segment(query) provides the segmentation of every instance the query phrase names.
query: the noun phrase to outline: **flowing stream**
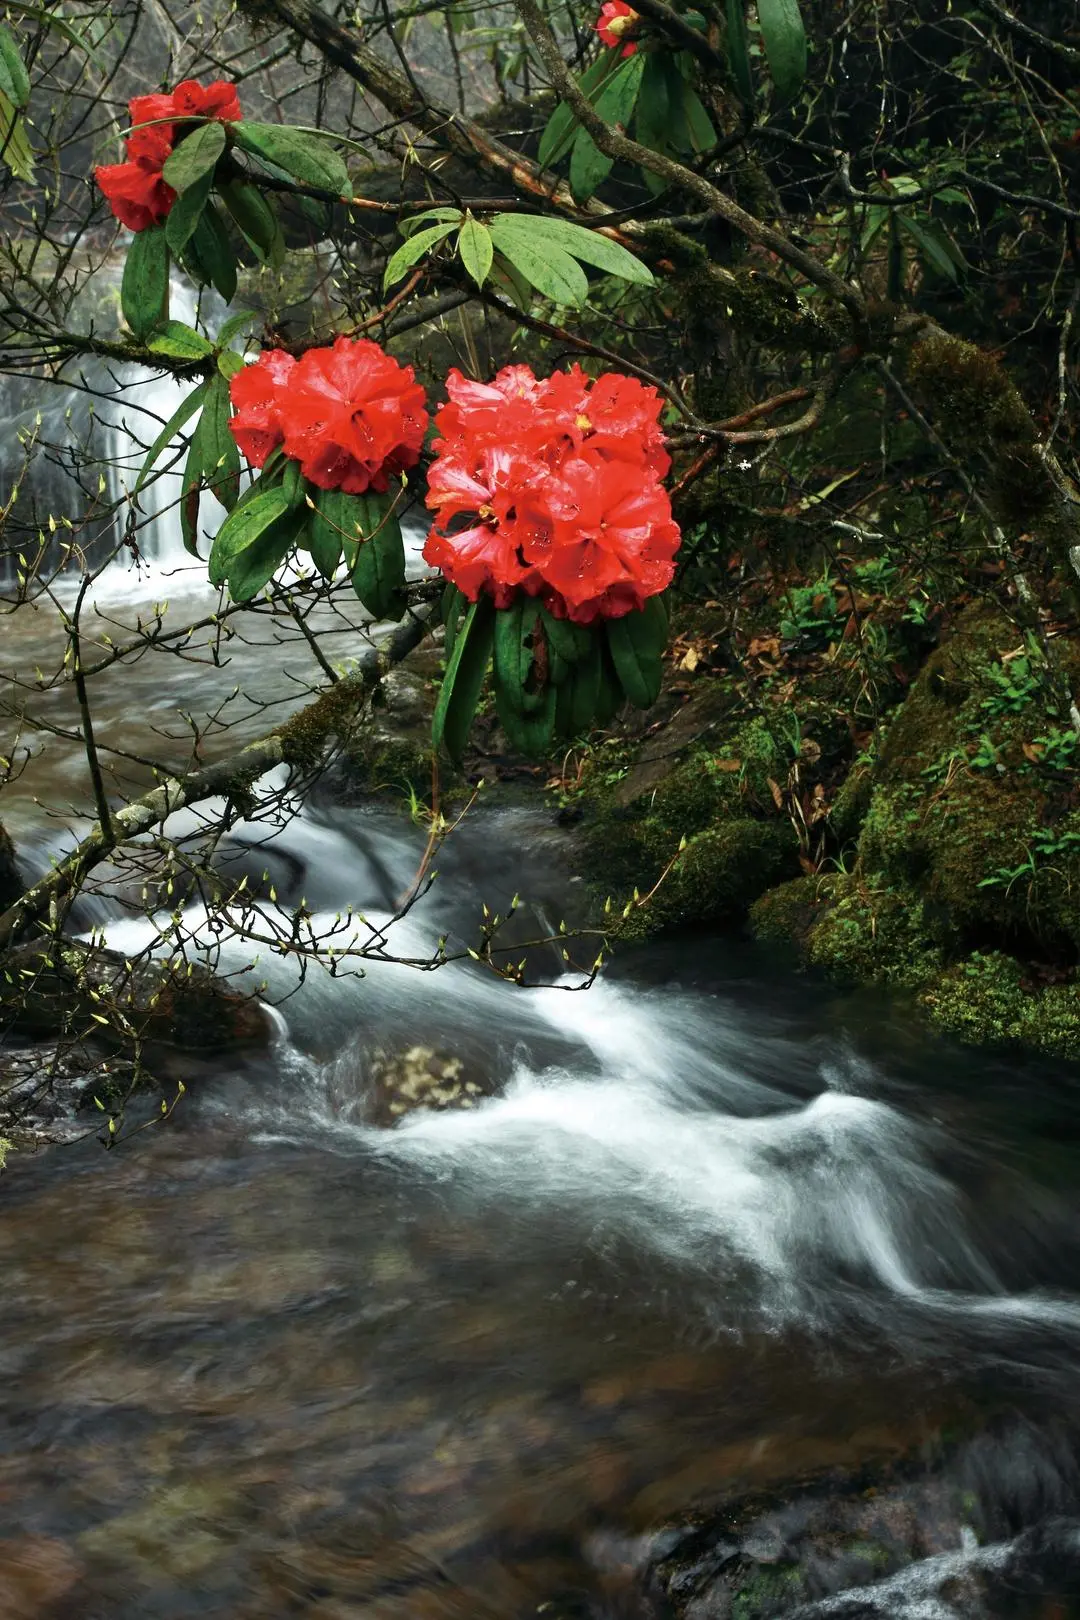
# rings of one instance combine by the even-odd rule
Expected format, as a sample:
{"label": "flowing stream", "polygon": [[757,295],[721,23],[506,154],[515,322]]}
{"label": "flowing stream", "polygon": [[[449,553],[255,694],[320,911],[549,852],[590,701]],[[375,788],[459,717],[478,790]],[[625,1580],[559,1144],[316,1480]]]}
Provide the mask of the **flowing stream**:
{"label": "flowing stream", "polygon": [[[386,960],[336,977],[266,955],[258,964],[281,1029],[268,1056],[207,1068],[170,1119],[104,1154],[94,1138],[41,1155],[13,1154],[1,1182],[0,1615],[48,1620],[514,1620],[687,1614],[690,1620],[751,1620],[792,1609],[794,1568],[805,1613],[921,1620],[993,1615],[1053,1620],[1076,1613],[1079,1567],[1080,1095],[1075,1072],[959,1051],[923,1035],[903,1007],[789,978],[745,950],[704,939],[627,953],[587,992],[550,951],[534,953],[550,983],[520,991],[467,961],[430,973]],[[266,729],[266,705],[301,702],[311,651],[289,623],[267,614],[229,644],[227,662],[183,662],[163,648],[99,680],[100,741],[183,761],[186,714],[209,715],[231,690],[247,694],[239,735]],[[467,942],[482,911],[523,895],[523,935],[579,908],[572,865],[547,814],[480,807],[440,853],[438,882],[389,934],[394,953],[424,959],[440,936]],[[349,906],[379,926],[416,879],[425,835],[402,814],[314,801],[274,830],[238,828],[231,851],[328,921]],[[4,817],[38,859],[76,833],[88,806],[79,747],[51,736],[4,798]],[[468,1111],[413,1114],[388,1131],[371,1124],[370,1095],[381,1061],[418,1045],[448,1056],[496,1093]],[[805,1480],[864,1480],[903,1457],[890,1525],[805,1549],[810,1508],[780,1512]],[[649,1575],[685,1532],[654,1533],[690,1516],[718,1571],[742,1558],[775,1583],[724,1597],[706,1568],[682,1588]],[[113,635],[152,609],[169,556],[152,576],[105,581],[97,621]],[[44,608],[7,620],[5,652],[27,670],[44,663],[55,637]],[[151,926],[109,904],[91,919],[128,950],[146,943]],[[205,940],[209,955],[230,972],[251,964],[258,947],[229,929]],[[33,700],[55,724],[73,719],[71,691],[60,685]],[[179,576],[172,610],[190,612],[202,587]],[[728,1524],[723,1505],[752,1498],[758,1515]],[[118,785],[138,786],[138,765],[113,765]],[[344,657],[359,628],[334,620]]]}

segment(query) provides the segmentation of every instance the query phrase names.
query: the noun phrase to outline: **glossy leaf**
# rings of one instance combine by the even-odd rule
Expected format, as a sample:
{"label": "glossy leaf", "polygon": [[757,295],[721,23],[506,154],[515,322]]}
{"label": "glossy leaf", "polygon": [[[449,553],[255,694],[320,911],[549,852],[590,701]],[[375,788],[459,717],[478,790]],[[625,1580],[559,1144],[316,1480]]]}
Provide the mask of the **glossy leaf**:
{"label": "glossy leaf", "polygon": [[162,171],[165,181],[180,194],[208,174],[212,174],[226,146],[226,132],[223,124],[215,119],[198,126],[182,139],[165,161]]}
{"label": "glossy leaf", "polygon": [[571,189],[575,198],[580,202],[589,200],[610,173],[615,161],[601,152],[585,128],[579,128],[572,148],[569,175]]}
{"label": "glossy leaf", "polygon": [[231,126],[235,144],[265,163],[280,170],[300,183],[342,197],[351,194],[348,171],[343,160],[326,138],[287,126],[245,120]]}
{"label": "glossy leaf", "polygon": [[237,559],[257,546],[263,534],[290,512],[289,502],[279,487],[267,490],[258,490],[248,499],[237,505],[221,525],[212,546],[209,562],[209,578],[214,585],[221,585],[230,577]]}
{"label": "glossy leaf", "polygon": [[758,0],[758,16],[766,57],[778,98],[783,104],[793,100],[805,81],[807,65],[807,47],[805,31],[798,0]]}
{"label": "glossy leaf", "polygon": [[182,479],[179,512],[182,541],[185,549],[192,556],[198,558],[198,531],[202,484],[202,455],[199,442],[199,425],[191,439]]}
{"label": "glossy leaf", "polygon": [[614,669],[621,687],[630,701],[638,708],[648,708],[658,699],[661,688],[662,668],[661,655],[666,637],[666,625],[662,626],[655,612],[651,610],[631,613],[607,623],[607,640]]}
{"label": "glossy leaf", "polygon": [[538,603],[525,597],[496,612],[494,638],[494,666],[497,683],[502,692],[502,704],[523,715],[538,712],[546,703],[546,683],[543,678],[544,672],[537,658],[537,637],[543,638],[543,624]]}
{"label": "glossy leaf", "polygon": [[507,216],[501,216],[492,223],[491,234],[495,246],[524,278],[544,296],[559,304],[581,306],[587,297],[588,283],[584,272],[578,263],[553,242],[535,243],[529,234],[504,229]]}
{"label": "glossy leaf", "polygon": [[350,571],[351,582],[358,598],[376,620],[398,620],[403,616],[407,602],[405,593],[406,571],[400,523],[390,510],[387,496],[352,497],[367,508],[361,526],[367,537],[360,544]]}
{"label": "glossy leaf", "polygon": [[354,538],[355,526],[347,505],[353,499],[339,490],[327,491],[316,490],[312,493],[315,505],[306,530],[307,547],[320,574],[327,579],[332,579],[340,562],[345,540]]}
{"label": "glossy leaf", "polygon": [[204,381],[187,394],[151,445],[137,479],[134,489],[135,495],[142,488],[151,474],[158,458],[174,440],[179,431],[195,412],[200,410],[210,383]]}
{"label": "glossy leaf", "polygon": [[575,668],[569,731],[569,735],[578,735],[589,731],[594,726],[602,682],[602,633],[593,633],[590,637],[588,652]]}
{"label": "glossy leaf", "polygon": [[151,352],[181,360],[195,360],[205,358],[213,353],[213,346],[196,330],[182,322],[171,320],[165,323],[164,327],[150,338],[147,345]]}
{"label": "glossy leaf", "polygon": [[[548,167],[557,162],[570,150],[578,124],[576,116],[568,103],[561,103],[549,119],[541,136],[537,156],[540,167]],[[602,86],[618,69],[621,64],[617,56],[614,61],[606,52],[586,70],[578,81],[581,91],[591,103]]]}
{"label": "glossy leaf", "polygon": [[0,27],[0,90],[15,109],[25,109],[30,97],[30,83],[29,76],[14,38],[6,28]]}
{"label": "glossy leaf", "polygon": [[460,762],[491,658],[494,629],[494,611],[491,598],[484,593],[476,602],[470,605],[460,624],[449,659],[433,717],[433,746],[437,750],[443,745],[452,760]]}
{"label": "glossy leaf", "polygon": [[212,202],[208,202],[190,238],[181,253],[181,262],[194,280],[204,285],[212,285],[227,303],[234,297],[237,285],[237,265],[228,234],[220,215]]}
{"label": "glossy leaf", "polygon": [[624,280],[641,285],[653,285],[654,278],[649,268],[625,248],[610,238],[568,221],[542,216],[507,214],[497,214],[492,222],[491,233],[503,252],[511,256],[510,244],[522,240],[542,254],[551,245],[577,259]]}
{"label": "glossy leaf", "polygon": [[697,153],[710,151],[717,143],[716,131],[699,97],[691,84],[684,79],[682,98],[683,112],[692,148]]}
{"label": "glossy leaf", "polygon": [[202,174],[174,203],[165,222],[166,239],[172,252],[179,256],[194,233],[209,199],[213,178],[212,171]]}
{"label": "glossy leaf", "polygon": [[250,181],[234,180],[218,183],[218,192],[236,226],[257,259],[278,267],[284,258],[285,244],[276,210],[259,189]]}
{"label": "glossy leaf", "polygon": [[488,229],[469,215],[462,224],[458,239],[458,253],[467,272],[479,288],[483,286],[492,267],[494,252],[492,237]]}
{"label": "glossy leaf", "polygon": [[385,290],[403,277],[406,272],[449,234],[456,227],[456,220],[439,223],[412,235],[392,255],[386,267],[383,283]]}
{"label": "glossy leaf", "polygon": [[755,91],[749,49],[749,40],[745,12],[746,0],[726,0],[727,46],[727,56],[736,90],[741,100],[748,106],[752,106],[755,100]]}
{"label": "glossy leaf", "polygon": [[202,476],[212,493],[227,510],[234,509],[240,493],[240,463],[238,447],[229,428],[231,413],[228,382],[219,373],[209,381],[197,432],[197,440],[202,463]]}
{"label": "glossy leaf", "polygon": [[411,214],[399,222],[399,230],[403,236],[411,236],[419,226],[429,221],[439,223],[448,222],[459,226],[464,220],[464,212],[459,208],[448,206],[437,206],[425,209],[416,214]]}
{"label": "glossy leaf", "polygon": [[146,339],[155,328],[166,320],[168,312],[170,257],[163,225],[153,225],[136,234],[127,252],[121,283],[121,305],[124,318],[132,332],[138,339]]}
{"label": "glossy leaf", "polygon": [[568,664],[575,664],[587,658],[595,640],[595,632],[588,627],[575,624],[571,620],[557,618],[546,610],[542,608],[542,618],[545,634],[550,647]]}
{"label": "glossy leaf", "polygon": [[515,705],[513,695],[503,682],[496,665],[495,697],[498,716],[507,738],[514,750],[531,759],[543,759],[550,753],[554,738],[556,707],[556,692],[553,686],[545,687],[539,695],[537,706],[525,712]]}
{"label": "glossy leaf", "polygon": [[442,597],[441,608],[445,630],[444,641],[445,654],[448,659],[452,654],[457,631],[461,617],[467,606],[467,599],[457,587],[449,583],[445,586]]}

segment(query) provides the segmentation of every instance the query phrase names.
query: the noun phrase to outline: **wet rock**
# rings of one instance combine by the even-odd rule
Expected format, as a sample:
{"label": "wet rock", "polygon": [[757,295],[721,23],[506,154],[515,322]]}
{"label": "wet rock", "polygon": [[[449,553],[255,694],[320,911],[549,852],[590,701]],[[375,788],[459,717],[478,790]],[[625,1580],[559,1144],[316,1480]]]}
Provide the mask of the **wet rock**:
{"label": "wet rock", "polygon": [[75,1140],[90,1129],[85,1111],[93,1106],[93,1097],[108,1098],[131,1085],[131,1066],[120,1059],[96,1054],[80,1044],[64,1051],[52,1043],[11,1045],[0,1042],[0,1136],[14,1151],[28,1151],[43,1146]]}
{"label": "wet rock", "polygon": [[74,1585],[82,1573],[82,1565],[70,1547],[64,1542],[49,1537],[28,1535],[0,1541],[0,1612],[6,1620],[36,1620],[47,1613]]}
{"label": "wet rock", "polygon": [[460,1058],[423,1045],[416,1045],[398,1054],[375,1054],[369,1062],[369,1081],[371,1089],[370,1110],[373,1123],[390,1127],[406,1115],[414,1112],[472,1108],[496,1090],[493,1083],[468,1070]]}

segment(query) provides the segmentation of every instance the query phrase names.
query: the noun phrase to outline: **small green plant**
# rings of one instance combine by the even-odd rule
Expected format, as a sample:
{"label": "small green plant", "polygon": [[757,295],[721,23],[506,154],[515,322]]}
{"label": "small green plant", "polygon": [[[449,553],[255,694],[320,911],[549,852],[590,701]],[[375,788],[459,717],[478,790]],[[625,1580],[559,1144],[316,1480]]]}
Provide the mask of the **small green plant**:
{"label": "small green plant", "polygon": [[1040,663],[1027,652],[986,668],[985,677],[990,690],[978,706],[982,714],[992,718],[1021,712],[1040,690],[1043,684],[1043,670]]}
{"label": "small green plant", "polygon": [[808,586],[790,588],[787,598],[787,611],[780,621],[780,636],[787,641],[801,641],[809,648],[822,648],[840,636],[847,618],[838,608],[833,579],[825,576]]}

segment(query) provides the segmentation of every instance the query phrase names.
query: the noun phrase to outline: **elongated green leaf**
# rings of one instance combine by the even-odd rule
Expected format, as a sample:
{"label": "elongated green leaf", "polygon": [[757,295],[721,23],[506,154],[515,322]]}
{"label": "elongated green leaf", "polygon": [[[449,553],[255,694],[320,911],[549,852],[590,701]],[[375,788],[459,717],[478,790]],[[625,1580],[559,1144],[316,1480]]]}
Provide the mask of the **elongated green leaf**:
{"label": "elongated green leaf", "polygon": [[682,98],[684,115],[693,150],[699,153],[710,151],[717,143],[716,131],[699,97],[691,84],[684,80]]}
{"label": "elongated green leaf", "polygon": [[592,722],[593,726],[606,726],[623,705],[625,696],[616,672],[609,648],[602,645],[600,655],[600,671],[595,703],[595,710]]}
{"label": "elongated green leaf", "polygon": [[641,52],[622,60],[618,68],[603,84],[596,96],[593,104],[597,113],[606,123],[626,129],[632,117],[643,78],[646,56]]}
{"label": "elongated green leaf", "polygon": [[338,490],[314,492],[315,508],[306,531],[308,547],[316,567],[325,579],[332,579],[341,560],[344,542],[355,538],[356,528],[352,505],[354,498]]}
{"label": "elongated green leaf", "polygon": [[22,109],[27,106],[30,96],[30,80],[15,40],[6,28],[0,27],[0,89],[15,109]]}
{"label": "elongated green leaf", "polygon": [[224,584],[235,559],[256,543],[263,532],[289,512],[289,502],[279,487],[266,490],[255,487],[255,492],[238,504],[221,525],[214,540],[209,561],[209,575],[212,585]]}
{"label": "elongated green leaf", "polygon": [[546,637],[550,647],[568,664],[575,664],[587,658],[595,639],[595,632],[588,627],[576,624],[566,619],[559,619],[543,608],[542,620]]}
{"label": "elongated green leaf", "polygon": [[181,194],[206,175],[212,173],[226,146],[226,132],[223,124],[215,119],[198,126],[182,139],[165,161],[162,172],[165,181]]}
{"label": "elongated green leaf", "polygon": [[228,587],[231,595],[236,602],[249,601],[268,585],[294,545],[301,539],[307,509],[288,513],[267,525],[249,545],[236,553],[230,561],[228,572]]}
{"label": "elongated green leaf", "polygon": [[442,617],[445,628],[444,643],[445,655],[448,660],[452,654],[458,627],[461,617],[467,606],[467,599],[457,587],[448,583],[444,588],[441,604]]}
{"label": "elongated green leaf", "polygon": [[662,672],[661,654],[663,643],[657,632],[657,620],[653,613],[635,612],[618,619],[610,620],[607,625],[607,640],[614,668],[622,690],[637,708],[649,708],[660,695]]}
{"label": "elongated green leaf", "polygon": [[171,443],[186,422],[202,405],[209,385],[208,381],[200,384],[187,394],[151,445],[137,479],[134,489],[135,495],[142,488],[151,474],[158,458]]}
{"label": "elongated green leaf", "polygon": [[630,282],[652,286],[654,278],[649,268],[621,245],[607,237],[571,222],[543,216],[499,214],[492,220],[491,235],[505,253],[509,251],[505,244],[521,240],[542,254],[550,243],[577,259]]}
{"label": "elongated green leaf", "polygon": [[168,308],[170,258],[163,225],[149,226],[135,235],[126,255],[121,286],[121,308],[126,321],[136,338],[144,339],[167,318]]}
{"label": "elongated green leaf", "polygon": [[218,183],[217,190],[229,213],[244,239],[257,259],[276,267],[283,261],[285,249],[284,240],[276,210],[259,189],[251,182],[235,179]]}
{"label": "elongated green leaf", "polygon": [[556,709],[556,689],[552,686],[544,687],[535,708],[526,712],[515,706],[512,693],[505,685],[496,666],[495,690],[496,707],[499,719],[507,738],[514,750],[531,759],[545,759],[550,752],[553,744]]}
{"label": "elongated green leaf", "polygon": [[[576,117],[569,105],[562,102],[551,116],[541,136],[537,156],[540,167],[548,167],[556,163],[569,151],[578,125]],[[612,60],[606,52],[582,74],[578,82],[579,87],[591,103],[601,87],[619,69],[619,59]]]}
{"label": "elongated green leaf", "polygon": [[746,0],[726,0],[727,55],[736,91],[746,106],[753,106],[755,99],[754,83],[749,51],[749,42],[745,11]]}
{"label": "elongated green leaf", "polygon": [[524,278],[544,296],[559,304],[581,306],[587,297],[588,289],[587,279],[579,264],[553,242],[537,247],[527,236],[503,230],[504,215],[492,223],[491,234],[495,246]]}
{"label": "elongated green leaf", "polygon": [[458,240],[458,251],[465,269],[478,287],[483,287],[492,266],[494,250],[490,230],[469,215],[462,225]]}
{"label": "elongated green leaf", "polygon": [[194,233],[209,199],[213,178],[212,172],[207,172],[193,182],[185,192],[177,198],[165,222],[166,239],[172,252],[179,257]]}
{"label": "elongated green leaf", "polygon": [[570,185],[576,201],[584,202],[590,199],[609,174],[614,166],[614,160],[601,152],[585,128],[579,128],[572,147],[569,174]]}
{"label": "elongated green leaf", "polygon": [[195,228],[180,255],[184,267],[197,283],[213,285],[227,303],[235,294],[237,283],[237,265],[228,234],[220,215],[212,202],[207,202]]}
{"label": "elongated green leaf", "polygon": [[494,666],[497,684],[502,693],[500,712],[507,704],[522,716],[539,712],[546,704],[546,683],[543,678],[544,673],[537,658],[537,640],[544,635],[539,605],[530,599],[519,599],[509,607],[496,611],[494,635]]}
{"label": "elongated green leaf", "polygon": [[494,628],[494,611],[491,598],[485,594],[470,606],[459,626],[434,713],[432,730],[433,746],[437,750],[443,745],[452,760],[461,761],[491,656]]}
{"label": "elongated green leaf", "polygon": [[797,0],[758,0],[758,15],[765,52],[778,98],[783,103],[791,102],[798,93],[806,77],[807,61],[807,46],[804,25]]}
{"label": "elongated green leaf", "polygon": [[668,81],[661,56],[651,53],[647,58],[635,111],[635,133],[639,142],[660,153],[667,153],[669,145],[669,132],[670,109]]}
{"label": "elongated green leaf", "polygon": [[223,349],[231,343],[232,339],[247,327],[259,320],[257,312],[251,309],[238,311],[223,322],[216,335],[216,345],[219,349]]}
{"label": "elongated green leaf", "polygon": [[570,735],[579,735],[587,732],[595,725],[602,679],[602,636],[594,633],[590,638],[588,651],[575,667],[569,729]]}
{"label": "elongated green leaf", "polygon": [[411,236],[392,255],[386,267],[383,284],[385,290],[402,278],[405,273],[455,228],[456,220],[433,225]]}
{"label": "elongated green leaf", "polygon": [[959,280],[959,267],[933,224],[925,225],[913,218],[900,213],[897,221],[899,228],[909,236],[926,262],[942,275],[954,282]]}
{"label": "elongated green leaf", "polygon": [[34,177],[34,155],[29,139],[26,122],[8,96],[0,89],[0,159],[16,179],[32,183]]}
{"label": "elongated green leaf", "polygon": [[228,382],[217,373],[209,382],[197,432],[197,438],[202,465],[202,476],[213,494],[226,509],[232,511],[240,495],[240,463],[238,447],[229,427],[231,412]]}
{"label": "elongated green leaf", "polygon": [[368,537],[359,546],[350,573],[352,585],[359,599],[376,620],[398,620],[403,616],[407,603],[405,592],[406,568],[400,524],[389,508],[387,497],[371,496],[366,499],[367,515],[363,526]]}
{"label": "elongated green leaf", "polygon": [[151,352],[182,360],[193,360],[205,358],[213,353],[213,346],[194,329],[179,321],[168,320],[162,329],[151,336],[147,345]]}
{"label": "elongated green leaf", "polygon": [[462,224],[465,216],[460,208],[448,206],[438,206],[425,209],[416,214],[411,214],[399,222],[399,230],[403,236],[411,236],[419,226],[429,221],[441,223]]}
{"label": "elongated green leaf", "polygon": [[291,127],[245,120],[231,126],[235,144],[262,161],[282,171],[300,183],[342,197],[351,194],[348,171],[343,160],[330,143],[333,138],[300,131]]}

